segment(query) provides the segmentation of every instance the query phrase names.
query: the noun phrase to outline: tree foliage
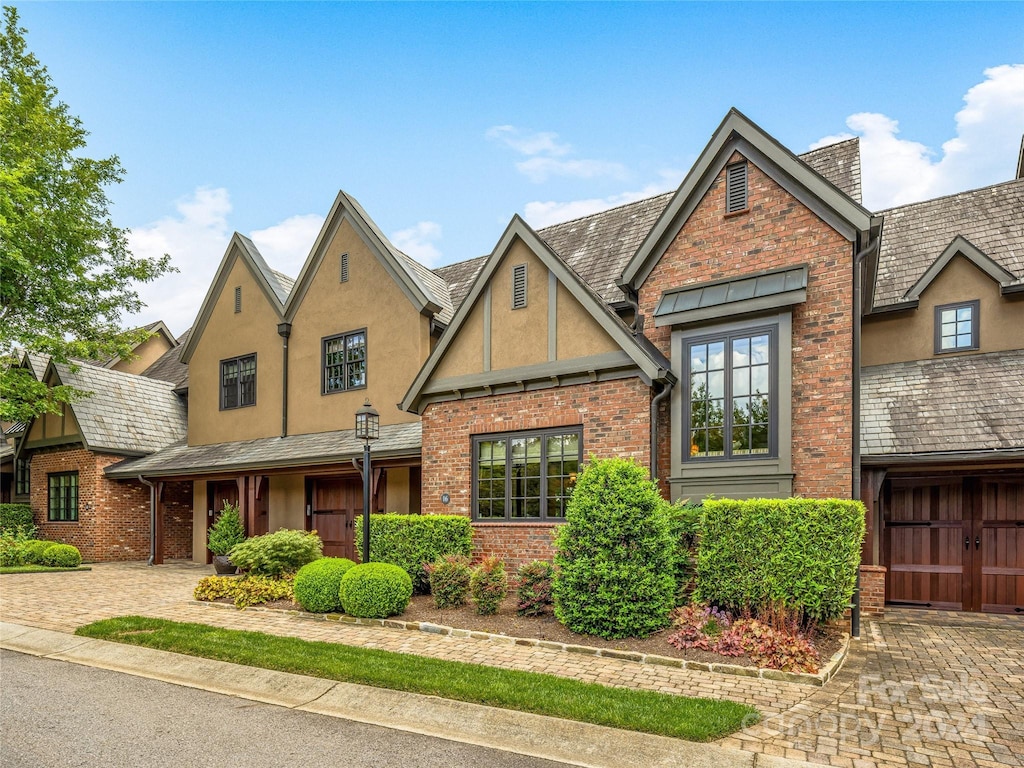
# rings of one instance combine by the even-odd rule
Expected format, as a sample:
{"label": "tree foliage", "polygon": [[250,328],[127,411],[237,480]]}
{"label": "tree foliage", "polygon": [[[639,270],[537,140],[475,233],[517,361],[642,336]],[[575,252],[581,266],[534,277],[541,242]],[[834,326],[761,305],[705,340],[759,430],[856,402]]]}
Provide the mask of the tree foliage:
{"label": "tree foliage", "polygon": [[0,46],[0,352],[6,358],[0,368],[0,418],[23,421],[46,412],[59,412],[60,404],[85,394],[64,386],[50,390],[33,380],[29,371],[14,366],[17,348],[48,355],[60,362],[130,357],[133,348],[149,334],[141,329],[124,331],[120,324],[122,315],[137,312],[142,305],[133,284],[150,281],[171,270],[168,256],[152,259],[133,257],[127,245],[127,231],[114,225],[105,188],[122,180],[123,170],[117,156],[94,160],[81,155],[88,133],[59,97],[45,66],[28,50],[15,8],[4,6]]}

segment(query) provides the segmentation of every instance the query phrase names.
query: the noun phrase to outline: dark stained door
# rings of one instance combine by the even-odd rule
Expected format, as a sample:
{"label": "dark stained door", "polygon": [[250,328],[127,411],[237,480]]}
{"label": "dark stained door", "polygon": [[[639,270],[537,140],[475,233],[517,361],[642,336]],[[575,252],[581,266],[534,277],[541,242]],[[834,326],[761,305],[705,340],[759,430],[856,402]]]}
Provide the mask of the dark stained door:
{"label": "dark stained door", "polygon": [[915,606],[941,609],[1024,614],[1024,478],[981,477],[893,479],[884,520],[884,544],[886,564],[889,570],[886,582],[886,601],[897,606]]}
{"label": "dark stained door", "polygon": [[252,531],[248,532],[249,537],[269,533],[269,509],[270,487],[270,478],[265,476],[255,476],[248,478],[248,482],[254,483],[255,499],[253,508]]}
{"label": "dark stained door", "polygon": [[[239,498],[238,484],[234,479],[225,481],[212,481],[207,483],[208,528],[213,525],[223,508],[225,502],[238,506]],[[212,563],[212,554],[207,548],[206,557],[206,563]]]}
{"label": "dark stained door", "polygon": [[975,525],[975,545],[979,569],[977,601],[981,611],[1024,614],[1024,479],[982,479],[980,484],[980,513]]}
{"label": "dark stained door", "polygon": [[885,519],[885,544],[888,573],[886,581],[886,601],[899,606],[916,606],[950,610],[964,610],[965,593],[969,595],[974,547],[965,545],[972,530],[970,519],[966,521],[962,478],[945,480],[892,480],[890,501]]}
{"label": "dark stained door", "polygon": [[362,483],[359,477],[353,478],[318,478],[314,480],[312,492],[312,528],[316,530],[324,545],[324,555],[331,557],[342,557],[358,561],[354,543],[354,523],[356,516],[362,513]]}

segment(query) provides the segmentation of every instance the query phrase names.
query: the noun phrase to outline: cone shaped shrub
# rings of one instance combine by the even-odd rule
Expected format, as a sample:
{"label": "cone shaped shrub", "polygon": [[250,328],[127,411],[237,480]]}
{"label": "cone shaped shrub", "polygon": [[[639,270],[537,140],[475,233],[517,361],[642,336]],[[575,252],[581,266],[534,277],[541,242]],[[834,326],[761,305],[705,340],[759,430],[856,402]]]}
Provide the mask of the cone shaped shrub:
{"label": "cone shaped shrub", "polygon": [[669,625],[675,596],[674,557],[675,550],[668,505],[640,466],[630,460],[616,458],[604,460],[593,459],[579,477],[566,511],[566,524],[557,532],[555,562],[557,569],[554,584],[555,615],[570,631],[609,638],[642,637]]}
{"label": "cone shaped shrub", "polygon": [[322,557],[301,567],[295,576],[294,591],[295,600],[307,611],[315,613],[324,613],[340,610],[340,582],[345,573],[356,564],[347,558]]}

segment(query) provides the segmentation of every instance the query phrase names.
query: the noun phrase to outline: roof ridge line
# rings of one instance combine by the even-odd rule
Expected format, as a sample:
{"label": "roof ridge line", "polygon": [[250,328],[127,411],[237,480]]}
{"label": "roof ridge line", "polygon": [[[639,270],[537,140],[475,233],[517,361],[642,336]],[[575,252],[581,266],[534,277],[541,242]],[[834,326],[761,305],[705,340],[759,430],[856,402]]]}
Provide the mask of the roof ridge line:
{"label": "roof ridge line", "polygon": [[649,202],[655,198],[670,194],[674,194],[675,190],[672,189],[630,202],[620,204],[585,215],[548,225],[535,231],[539,234],[548,229],[579,221],[596,216],[601,215],[623,208],[645,202]]}
{"label": "roof ridge line", "polygon": [[898,205],[875,211],[875,215],[880,215],[893,212],[893,211],[931,203],[952,198],[962,195],[966,195],[980,192],[998,187],[1007,186],[1017,184],[1024,184],[1024,178],[1019,179],[1013,179],[947,194],[924,200]]}

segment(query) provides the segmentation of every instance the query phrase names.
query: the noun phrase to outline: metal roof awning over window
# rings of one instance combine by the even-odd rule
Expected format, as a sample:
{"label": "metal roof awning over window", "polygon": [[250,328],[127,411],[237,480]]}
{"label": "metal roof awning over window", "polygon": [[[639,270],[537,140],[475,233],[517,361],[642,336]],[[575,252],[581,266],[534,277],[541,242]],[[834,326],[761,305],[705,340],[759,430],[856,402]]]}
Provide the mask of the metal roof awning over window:
{"label": "metal roof awning over window", "polygon": [[656,326],[679,325],[789,306],[806,301],[808,266],[798,266],[731,279],[698,284],[668,291],[664,293],[654,314]]}

